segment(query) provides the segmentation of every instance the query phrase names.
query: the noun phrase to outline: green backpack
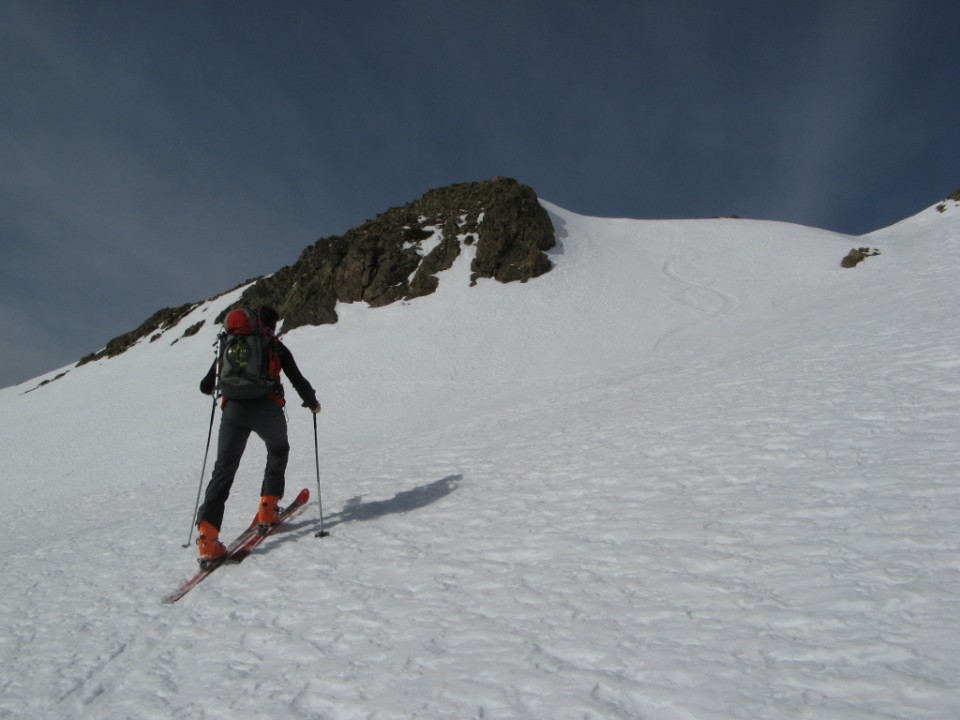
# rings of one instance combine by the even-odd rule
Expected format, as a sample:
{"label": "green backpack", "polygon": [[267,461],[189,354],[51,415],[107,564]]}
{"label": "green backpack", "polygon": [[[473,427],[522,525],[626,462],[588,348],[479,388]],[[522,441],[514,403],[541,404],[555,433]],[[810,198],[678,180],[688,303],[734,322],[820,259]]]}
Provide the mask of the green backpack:
{"label": "green backpack", "polygon": [[229,400],[249,400],[282,395],[280,384],[281,360],[276,348],[276,341],[271,329],[262,323],[257,311],[243,308],[229,312],[219,339],[219,374],[218,391],[221,396]]}

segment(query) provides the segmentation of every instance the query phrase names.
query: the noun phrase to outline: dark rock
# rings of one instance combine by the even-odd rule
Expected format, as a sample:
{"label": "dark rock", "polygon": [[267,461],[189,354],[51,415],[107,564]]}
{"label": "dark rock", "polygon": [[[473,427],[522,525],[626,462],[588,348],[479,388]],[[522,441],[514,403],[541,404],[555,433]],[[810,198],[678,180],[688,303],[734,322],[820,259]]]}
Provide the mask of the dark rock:
{"label": "dark rock", "polygon": [[80,360],[77,366],[106,357],[113,357],[120,354],[135,344],[141,339],[152,334],[151,343],[155,340],[166,330],[174,326],[186,315],[196,307],[199,303],[189,303],[177,307],[165,308],[156,312],[136,329],[110,340],[104,349],[97,353],[91,353]]}
{"label": "dark rock", "polygon": [[549,271],[553,267],[545,252],[555,245],[554,228],[532,189],[506,177],[489,181],[459,184],[430,191],[417,201],[392,209],[340,236],[323,238],[304,250],[296,263],[256,282],[236,303],[217,318],[219,323],[233,306],[273,305],[284,319],[283,331],[302,326],[337,322],[336,302],[365,302],[374,308],[427,295],[438,289],[440,273],[450,268],[466,245],[476,245],[476,254],[471,267],[473,279],[490,278],[503,282],[525,281]]}
{"label": "dark rock", "polygon": [[880,255],[880,251],[866,247],[854,248],[841,260],[841,266],[845,268],[850,268],[854,267],[861,262],[867,257]]}
{"label": "dark rock", "polygon": [[944,213],[948,208],[948,201],[953,201],[955,206],[960,203],[960,189],[959,189],[950,195],[935,207],[940,213]]}
{"label": "dark rock", "polygon": [[[259,279],[245,291],[239,301],[222,312],[215,320],[219,324],[234,307],[272,305],[283,319],[283,331],[306,325],[336,323],[336,303],[365,302],[373,308],[430,294],[440,285],[438,275],[452,266],[465,245],[477,247],[471,268],[473,284],[479,278],[491,278],[501,282],[526,281],[550,270],[552,265],[545,252],[555,245],[554,228],[532,189],[509,178],[459,184],[430,191],[417,201],[390,210],[340,236],[324,237],[305,249],[296,263]],[[111,340],[103,351],[85,356],[77,365],[120,354],[146,336],[154,342],[198,305],[194,303],[158,311],[136,329]],[[183,338],[197,333],[202,321],[184,331]]]}
{"label": "dark rock", "polygon": [[202,327],[205,323],[205,320],[202,320],[187,328],[184,332],[182,337],[189,337],[197,334]]}

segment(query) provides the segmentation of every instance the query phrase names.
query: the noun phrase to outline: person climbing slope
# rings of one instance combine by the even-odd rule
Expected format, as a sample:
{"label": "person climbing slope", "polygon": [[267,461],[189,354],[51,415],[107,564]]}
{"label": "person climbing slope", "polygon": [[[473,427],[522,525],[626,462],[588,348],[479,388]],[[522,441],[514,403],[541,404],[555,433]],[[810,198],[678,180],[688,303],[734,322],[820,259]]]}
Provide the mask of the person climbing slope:
{"label": "person climbing slope", "polygon": [[199,562],[202,567],[224,556],[227,550],[218,538],[227,500],[251,432],[256,433],[266,445],[267,457],[261,488],[261,498],[257,518],[260,533],[278,522],[278,503],[284,494],[285,474],[289,453],[284,391],[280,377],[281,371],[286,375],[306,407],[316,416],[321,408],[313,388],[300,371],[291,352],[275,335],[279,314],[270,306],[261,306],[255,310],[239,309],[228,313],[217,359],[199,385],[202,393],[210,395],[217,391],[221,397],[222,416],[219,431],[217,457],[202,505],[197,514]]}

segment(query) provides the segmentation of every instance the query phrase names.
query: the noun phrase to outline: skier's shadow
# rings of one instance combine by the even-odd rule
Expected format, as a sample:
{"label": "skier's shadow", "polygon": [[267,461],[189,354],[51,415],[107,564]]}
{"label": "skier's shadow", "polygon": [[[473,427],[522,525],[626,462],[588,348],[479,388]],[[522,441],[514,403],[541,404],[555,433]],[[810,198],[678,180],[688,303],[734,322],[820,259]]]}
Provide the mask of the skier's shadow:
{"label": "skier's shadow", "polygon": [[[392,514],[406,513],[423,508],[441,499],[456,490],[463,478],[462,474],[448,476],[428,484],[399,492],[390,499],[364,502],[362,495],[353,497],[347,500],[342,510],[325,516],[325,530],[343,523],[374,520]],[[304,520],[286,530],[291,533],[307,526],[316,526],[317,520]],[[284,534],[282,525],[275,534]]]}
{"label": "skier's shadow", "polygon": [[332,527],[342,523],[373,520],[387,515],[410,512],[427,506],[441,499],[456,490],[463,478],[462,474],[449,476],[422,486],[399,492],[387,500],[363,502],[363,496],[356,496],[347,500],[342,510],[329,516],[327,527]]}

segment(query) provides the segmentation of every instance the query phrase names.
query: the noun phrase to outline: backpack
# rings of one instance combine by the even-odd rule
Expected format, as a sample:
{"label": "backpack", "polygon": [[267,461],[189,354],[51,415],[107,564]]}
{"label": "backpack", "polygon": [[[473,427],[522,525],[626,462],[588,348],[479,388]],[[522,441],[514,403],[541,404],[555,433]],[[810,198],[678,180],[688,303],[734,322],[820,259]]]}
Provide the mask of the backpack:
{"label": "backpack", "polygon": [[219,375],[218,390],[220,395],[228,400],[248,400],[276,396],[283,397],[280,382],[281,360],[276,348],[273,334],[270,328],[263,325],[257,312],[249,309],[239,309],[230,312],[225,320],[224,329],[219,336]]}

